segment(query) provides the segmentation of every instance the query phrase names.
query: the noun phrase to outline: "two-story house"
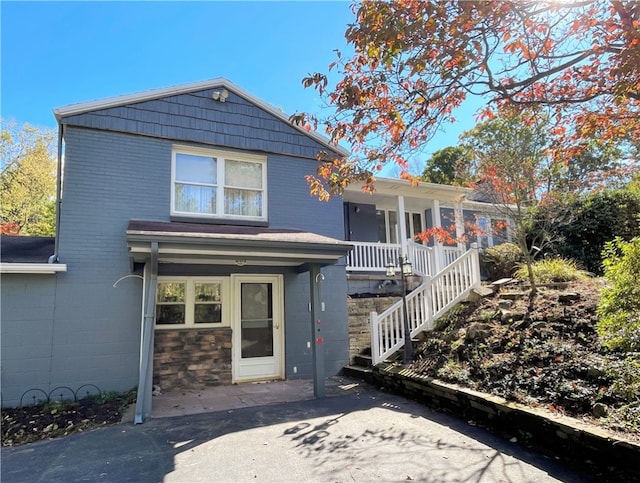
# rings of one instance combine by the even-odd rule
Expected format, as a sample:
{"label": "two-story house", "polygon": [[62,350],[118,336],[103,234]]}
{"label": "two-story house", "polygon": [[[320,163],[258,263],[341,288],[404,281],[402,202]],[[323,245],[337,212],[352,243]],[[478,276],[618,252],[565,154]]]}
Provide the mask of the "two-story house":
{"label": "two-story house", "polygon": [[[403,255],[411,259],[421,287],[409,296],[412,331],[421,330],[480,281],[472,257],[463,257],[465,222],[492,224],[487,208],[466,199],[468,189],[424,183],[416,188],[401,180],[378,179],[373,197],[354,186],[327,203],[310,196],[305,176],[316,171],[319,150],[342,156],[349,154],[317,134],[289,122],[286,115],[223,78],[62,107],[54,111],[59,126],[57,235],[55,240],[2,237],[2,405],[13,406],[48,398],[82,396],[84,390],[124,391],[137,386],[136,422],[150,416],[153,385],[169,390],[278,379],[313,378],[316,396],[324,393],[324,377],[339,373],[349,359],[348,294],[378,292],[388,265]],[[378,359],[401,345],[400,310],[395,309],[371,326]],[[449,246],[438,242],[423,244],[413,242],[414,235],[431,226],[447,228],[458,240]],[[472,240],[481,246],[494,244],[493,230],[484,230]]]}
{"label": "two-story house", "polygon": [[40,271],[13,263],[3,263],[2,318],[2,403],[14,406],[53,390],[74,391],[89,384],[110,392],[138,387],[137,423],[151,414],[152,385],[168,389],[286,378],[314,378],[316,394],[323,394],[323,376],[337,374],[348,360],[345,256],[351,247],[343,238],[343,205],[340,199],[322,203],[310,196],[304,175],[315,172],[318,150],[347,154],[321,136],[290,123],[283,113],[222,78],[54,109],[59,128],[59,172],[57,234],[48,263],[39,262]]}

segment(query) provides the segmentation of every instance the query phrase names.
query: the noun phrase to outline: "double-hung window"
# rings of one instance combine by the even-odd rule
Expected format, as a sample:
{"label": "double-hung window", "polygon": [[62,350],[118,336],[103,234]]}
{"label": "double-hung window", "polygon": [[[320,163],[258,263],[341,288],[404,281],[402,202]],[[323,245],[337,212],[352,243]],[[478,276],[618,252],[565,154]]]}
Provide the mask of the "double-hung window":
{"label": "double-hung window", "polygon": [[162,277],[158,279],[156,298],[156,328],[204,327],[216,327],[229,325],[228,317],[225,310],[228,306],[226,299],[228,290],[227,286],[228,282],[227,278],[216,277],[166,278]]}
{"label": "double-hung window", "polygon": [[175,148],[172,157],[171,215],[177,216],[212,219],[230,219],[252,221],[267,221],[266,158],[260,156],[218,151],[203,150],[190,148]]}

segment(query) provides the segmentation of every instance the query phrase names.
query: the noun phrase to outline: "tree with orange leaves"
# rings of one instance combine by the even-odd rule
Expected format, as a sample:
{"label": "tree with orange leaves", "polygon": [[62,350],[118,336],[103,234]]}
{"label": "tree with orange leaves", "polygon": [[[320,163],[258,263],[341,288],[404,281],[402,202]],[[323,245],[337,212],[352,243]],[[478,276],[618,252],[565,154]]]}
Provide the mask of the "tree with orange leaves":
{"label": "tree with orange leaves", "polygon": [[321,123],[332,140],[349,144],[354,155],[352,159],[328,159],[320,154],[322,163],[316,175],[307,177],[312,193],[325,199],[339,192],[352,180],[364,180],[370,190],[374,175],[387,163],[395,163],[403,169],[401,177],[412,178],[407,171],[408,160],[421,152],[443,123],[455,120],[455,111],[469,95],[487,98],[487,106],[481,114],[487,120],[504,108],[544,110],[552,124],[549,129],[552,153],[559,160],[576,159],[594,138],[605,145],[626,145],[632,155],[640,149],[640,2],[633,0],[579,0],[572,2],[509,1],[365,0],[351,5],[356,18],[344,35],[354,51],[351,57],[344,57],[338,52],[336,61],[328,67],[339,72],[337,85],[330,87],[328,77],[319,72],[302,79],[306,87],[314,86],[336,112],[323,120],[296,114],[295,119],[316,125]]}

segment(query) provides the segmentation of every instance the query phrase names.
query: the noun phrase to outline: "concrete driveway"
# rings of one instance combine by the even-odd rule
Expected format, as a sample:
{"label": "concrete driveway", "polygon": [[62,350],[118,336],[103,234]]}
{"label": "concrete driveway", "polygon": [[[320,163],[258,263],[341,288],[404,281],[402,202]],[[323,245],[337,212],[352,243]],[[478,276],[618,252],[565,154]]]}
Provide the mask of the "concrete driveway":
{"label": "concrete driveway", "polygon": [[587,475],[577,473],[548,458],[538,456],[472,425],[433,411],[417,403],[400,397],[370,389],[362,392],[318,399],[184,416],[154,419],[142,425],[123,424],[63,438],[12,448],[1,448],[1,482],[65,482],[80,481],[103,482],[236,482],[260,481],[283,482],[368,482],[372,481],[475,482],[503,482],[590,481]]}

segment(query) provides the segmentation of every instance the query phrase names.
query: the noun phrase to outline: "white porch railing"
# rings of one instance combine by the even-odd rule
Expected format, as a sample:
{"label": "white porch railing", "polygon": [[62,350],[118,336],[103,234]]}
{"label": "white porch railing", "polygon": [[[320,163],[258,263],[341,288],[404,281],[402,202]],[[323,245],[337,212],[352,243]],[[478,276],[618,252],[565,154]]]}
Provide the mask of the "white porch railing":
{"label": "white porch railing", "polygon": [[[349,241],[354,247],[347,257],[347,270],[354,272],[358,271],[377,272],[385,272],[387,264],[397,261],[401,255],[401,245],[375,242],[365,242]],[[409,240],[407,244],[407,255],[413,266],[413,270],[417,275],[430,276],[435,275],[439,270],[455,261],[463,252],[456,247],[431,247],[419,244]]]}
{"label": "white porch railing", "polygon": [[[434,322],[456,304],[466,298],[473,288],[480,286],[480,277],[479,258],[477,245],[473,243],[472,248],[431,278],[427,278],[419,287],[406,296],[407,310],[409,321],[409,330],[412,337],[422,331],[432,329]],[[400,300],[380,314],[371,311],[370,317],[372,344],[371,350],[373,364],[378,364],[400,349],[404,344],[403,301]]]}
{"label": "white porch railing", "polygon": [[386,272],[386,267],[390,261],[396,261],[400,256],[400,244],[394,244],[350,241],[349,243],[354,246],[353,250],[347,255],[347,270],[351,271]]}

